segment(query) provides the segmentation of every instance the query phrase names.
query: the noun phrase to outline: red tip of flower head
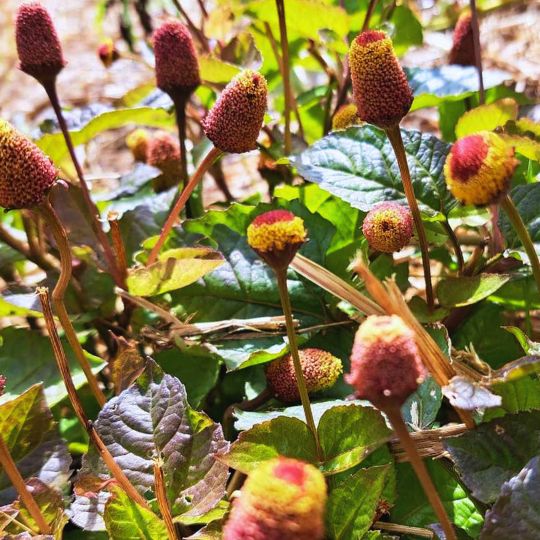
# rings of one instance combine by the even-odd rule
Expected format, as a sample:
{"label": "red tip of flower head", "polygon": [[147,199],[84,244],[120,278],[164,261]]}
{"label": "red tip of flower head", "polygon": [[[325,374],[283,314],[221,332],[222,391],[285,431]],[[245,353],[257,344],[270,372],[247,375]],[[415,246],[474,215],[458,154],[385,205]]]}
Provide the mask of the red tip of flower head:
{"label": "red tip of flower head", "polygon": [[454,29],[453,40],[453,44],[448,58],[449,64],[454,64],[466,66],[472,66],[476,65],[475,59],[473,34],[472,25],[472,17],[469,11],[461,14]]}
{"label": "red tip of flower head", "polygon": [[114,62],[120,58],[120,55],[114,44],[114,43],[111,39],[107,39],[99,45],[97,50],[98,56],[101,61],[106,68],[110,67]]}
{"label": "red tip of flower head", "polygon": [[203,127],[207,137],[213,142],[216,147],[224,152],[235,153],[242,153],[256,149],[256,142],[263,123],[264,117],[267,107],[267,86],[265,78],[259,73],[249,70],[245,70],[234,78],[226,87],[204,120]]}
{"label": "red tip of flower head", "polygon": [[483,161],[487,156],[489,148],[487,143],[481,135],[470,135],[459,140],[453,145],[451,153],[449,157],[449,165],[452,176],[458,180],[465,182],[471,177],[478,173],[482,165]]}
{"label": "red tip of flower head", "polygon": [[293,459],[281,457],[265,462],[249,474],[239,497],[234,500],[232,510],[223,532],[223,540],[321,540],[324,536],[324,525],[323,518],[327,495],[325,481],[321,472],[315,466]]}
{"label": "red tip of flower head", "polygon": [[41,82],[54,79],[66,64],[63,57],[61,45],[52,21],[46,9],[38,3],[22,4],[17,11],[15,27],[16,35],[16,45],[22,71],[34,77]]}
{"label": "red tip of flower head", "polygon": [[413,234],[413,219],[410,210],[406,207],[397,203],[391,202],[384,202],[375,206],[366,216],[363,223],[362,229],[370,247],[375,250],[386,253],[392,253],[400,250],[407,245]]}
{"label": "red tip of flower head", "polygon": [[146,153],[146,163],[159,169],[164,173],[159,177],[153,181],[154,189],[157,193],[167,190],[179,182],[181,172],[180,151],[180,147],[177,138],[166,132],[158,132],[148,142]]}
{"label": "red tip of flower head", "polygon": [[279,210],[275,210],[269,211],[259,215],[252,221],[252,225],[257,227],[264,224],[269,225],[279,222],[284,221],[290,221],[294,220],[295,216],[292,212],[285,210],[277,209]]}
{"label": "red tip of flower head", "polygon": [[354,99],[358,110],[357,114],[361,120],[383,128],[396,126],[408,112],[413,100],[413,95],[405,74],[394,52],[391,40],[387,35],[379,31],[366,31],[359,35],[352,43],[349,54],[349,61]]}
{"label": "red tip of flower head", "polygon": [[[328,389],[334,385],[343,370],[341,360],[326,351],[313,348],[309,348],[299,351],[300,362],[308,393],[313,393]],[[288,355],[270,363],[266,369],[266,376],[269,387],[277,398],[284,403],[292,403],[300,400],[297,384],[296,374],[292,357]]]}
{"label": "red tip of flower head", "polygon": [[2,396],[5,390],[6,382],[6,377],[2,375],[0,375],[0,396]]}
{"label": "red tip of flower head", "polygon": [[425,370],[421,361],[412,330],[407,326],[399,316],[369,316],[359,328],[356,335],[351,356],[351,372],[345,377],[347,382],[353,386],[359,398],[367,399],[380,408],[390,405],[400,405],[415,391],[425,375]]}
{"label": "red tip of flower head", "polygon": [[9,209],[31,208],[42,203],[58,176],[57,171],[48,157],[43,154],[40,149],[20,133],[7,122],[0,120],[0,206]]}
{"label": "red tip of flower head", "polygon": [[197,54],[190,32],[184,25],[177,21],[166,21],[154,32],[154,46],[157,86],[173,98],[180,97],[186,98],[201,84]]}

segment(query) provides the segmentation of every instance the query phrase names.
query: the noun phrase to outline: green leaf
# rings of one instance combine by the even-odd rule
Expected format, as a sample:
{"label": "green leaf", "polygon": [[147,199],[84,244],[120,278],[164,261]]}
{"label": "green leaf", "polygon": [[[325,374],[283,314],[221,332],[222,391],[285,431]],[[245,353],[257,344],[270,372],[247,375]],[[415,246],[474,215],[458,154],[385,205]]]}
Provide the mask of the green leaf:
{"label": "green leaf", "polygon": [[108,534],[111,540],[163,540],[168,538],[167,528],[164,522],[155,514],[149,510],[140,506],[134,501],[123,491],[119,488],[115,488],[113,495],[107,502],[105,507],[104,518]]}
{"label": "green leaf", "polygon": [[442,403],[442,394],[441,389],[431,376],[428,376],[420,385],[416,391],[412,394],[401,407],[402,414],[405,422],[416,430],[424,430],[429,428],[434,423]]}
{"label": "green leaf", "polygon": [[228,453],[221,455],[219,459],[229,466],[246,474],[248,474],[262,463],[281,455],[313,463],[317,463],[317,456],[314,438],[306,423],[295,418],[279,417],[272,420],[258,424],[248,430],[241,433],[238,438],[232,445]]}
{"label": "green leaf", "polygon": [[228,84],[234,76],[238,74],[241,70],[241,68],[228,62],[225,62],[213,56],[207,55],[202,55],[198,57],[201,79],[207,83],[220,84]]}
{"label": "green leaf", "polygon": [[331,491],[328,499],[326,512],[327,532],[332,540],[355,540],[361,538],[371,527],[380,498],[390,469],[388,465],[358,470]]}
{"label": "green leaf", "polygon": [[518,538],[522,540],[534,540],[540,536],[540,508],[538,504],[540,497],[540,456],[536,456],[530,460],[518,474],[503,484],[500,494],[492,509],[487,512],[485,525],[480,536],[481,540],[506,540],[510,538]]}
{"label": "green leaf", "polygon": [[[406,202],[405,196],[397,163],[393,150],[384,132],[373,126],[365,125],[329,134],[296,157],[292,161],[301,176],[314,183],[353,206],[367,212],[377,203],[388,200]],[[401,130],[416,196],[423,210],[432,214],[447,214],[457,203],[447,189],[443,174],[443,166],[450,146],[433,136],[410,130]]]}
{"label": "green leaf", "polygon": [[400,56],[406,52],[412,45],[422,45],[423,41],[423,36],[422,25],[411,9],[404,5],[398,5],[392,12],[390,22],[395,26],[396,30],[392,36],[393,47],[397,55]]}
{"label": "green leaf", "polygon": [[129,292],[137,296],[153,296],[185,287],[193,283],[202,277],[211,272],[223,264],[224,260],[220,253],[212,249],[199,247],[173,249],[163,252],[159,257],[158,261],[148,266],[138,267],[129,270],[127,284]]}
{"label": "green leaf", "polygon": [[498,127],[504,126],[508,120],[516,120],[519,108],[517,102],[511,98],[504,98],[489,104],[481,105],[465,113],[458,121],[455,128],[456,137],[459,138],[481,131],[493,131]]}
{"label": "green leaf", "polygon": [[484,421],[503,416],[508,413],[513,414],[523,411],[528,411],[536,409],[540,409],[540,379],[536,376],[530,376],[501,383],[497,383],[493,384],[492,389],[495,393],[501,396],[502,400],[501,407],[487,410],[484,416]]}
{"label": "green leaf", "polygon": [[[70,473],[71,458],[64,442],[60,438],[57,427],[51,412],[47,406],[42,385],[36,384],[14,399],[0,405],[0,432],[23,478],[35,477],[51,487],[61,490],[65,489]],[[0,469],[0,505],[10,503],[17,495],[4,471]]]}
{"label": "green leaf", "polygon": [[515,337],[525,353],[529,355],[540,355],[540,343],[535,342],[530,339],[520,328],[511,326],[507,326],[503,328],[510,333]]}
{"label": "green leaf", "polygon": [[[532,184],[520,185],[516,186],[511,190],[510,195],[529,233],[533,242],[540,243],[540,216],[538,212],[538,208],[540,204],[540,183],[534,183]],[[507,242],[509,248],[517,248],[522,245],[513,227],[504,212],[501,212],[500,217],[499,224]]]}
{"label": "green leaf", "polygon": [[534,411],[505,416],[480,425],[475,428],[459,436],[445,439],[444,447],[450,454],[462,479],[471,491],[473,496],[485,503],[491,503],[496,499],[503,483],[508,480],[520,470],[531,458],[540,453],[540,411]]}
{"label": "green leaf", "polygon": [[522,118],[516,121],[509,120],[505,126],[502,135],[509,144],[515,148],[516,152],[531,160],[540,161],[540,124],[528,118]]}
{"label": "green leaf", "polygon": [[507,274],[493,274],[485,273],[474,276],[452,277],[443,279],[437,286],[437,296],[442,306],[447,307],[459,307],[474,304],[488,297],[495,292],[510,280],[511,276]]}
{"label": "green leaf", "polygon": [[[1,372],[8,380],[5,394],[0,398],[0,402],[17,396],[34,384],[42,382],[48,405],[52,407],[61,401],[68,395],[61,376],[58,370],[50,342],[41,332],[22,328],[8,327],[0,331],[0,339],[4,343],[0,347],[0,360]],[[86,384],[86,378],[66,340],[63,337],[62,342],[67,355],[74,384],[78,389]],[[105,367],[105,363],[96,357],[85,352],[94,373],[98,373]]]}
{"label": "green leaf", "polygon": [[332,474],[352,468],[362,461],[372,452],[390,439],[392,433],[379,411],[373,408],[354,405],[343,405],[331,409],[325,412],[319,421],[317,429],[324,457],[324,461],[322,465],[322,471],[326,474]]}

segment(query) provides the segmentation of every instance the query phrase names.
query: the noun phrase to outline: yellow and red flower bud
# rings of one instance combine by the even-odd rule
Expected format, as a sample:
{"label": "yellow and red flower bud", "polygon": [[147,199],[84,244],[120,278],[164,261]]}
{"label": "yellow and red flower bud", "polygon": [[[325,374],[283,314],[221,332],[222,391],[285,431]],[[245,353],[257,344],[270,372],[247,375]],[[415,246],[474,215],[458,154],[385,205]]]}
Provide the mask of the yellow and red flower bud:
{"label": "yellow and red flower bud", "polygon": [[[344,369],[341,360],[330,353],[317,348],[308,348],[299,351],[300,362],[307,390],[311,394],[327,389],[333,386]],[[269,387],[277,399],[285,403],[291,403],[300,401],[295,370],[293,360],[290,354],[270,363],[266,369],[266,376]]]}
{"label": "yellow and red flower bud", "polygon": [[414,231],[412,214],[408,208],[400,204],[393,202],[384,202],[377,205],[369,211],[364,220],[362,228],[363,233],[372,249],[385,253],[392,253],[400,250],[408,244],[412,236]]}
{"label": "yellow and red flower bud", "polygon": [[166,132],[158,132],[149,140],[146,155],[148,164],[161,170],[163,174],[153,181],[154,189],[157,193],[164,191],[178,184],[181,173],[180,148],[177,138]]}
{"label": "yellow and red flower bud", "polygon": [[455,64],[465,66],[472,66],[476,65],[475,59],[473,33],[472,26],[472,17],[470,12],[465,12],[460,15],[454,30],[452,47],[449,54],[448,60],[449,64]]}
{"label": "yellow and red flower bud", "polygon": [[106,68],[109,68],[114,62],[120,58],[120,55],[112,39],[109,38],[100,43],[97,50],[98,56],[101,61]]}
{"label": "yellow and red flower bud", "polygon": [[150,139],[150,135],[148,131],[144,129],[138,128],[129,134],[126,138],[126,144],[131,151],[133,156],[136,160],[141,162],[146,163],[147,159],[148,146]]}
{"label": "yellow and red flower bud", "polygon": [[333,117],[332,122],[332,130],[344,130],[352,126],[357,125],[361,123],[357,113],[357,106],[352,103],[341,106],[336,112]]}
{"label": "yellow and red flower bud", "polygon": [[357,106],[357,114],[361,120],[375,125],[382,128],[396,127],[410,109],[413,99],[413,95],[405,74],[395,54],[391,40],[384,32],[369,30],[358,35],[351,44],[349,55],[349,63],[352,82],[354,100]]}

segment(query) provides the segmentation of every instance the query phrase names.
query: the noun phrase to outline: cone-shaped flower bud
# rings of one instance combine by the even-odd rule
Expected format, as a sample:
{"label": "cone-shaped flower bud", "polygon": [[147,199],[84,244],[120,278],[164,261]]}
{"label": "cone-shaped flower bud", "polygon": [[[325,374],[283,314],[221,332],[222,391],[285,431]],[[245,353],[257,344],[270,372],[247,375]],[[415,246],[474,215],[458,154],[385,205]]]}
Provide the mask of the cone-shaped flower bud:
{"label": "cone-shaped flower bud", "polygon": [[337,110],[332,120],[332,128],[334,131],[339,130],[344,130],[351,126],[358,125],[361,123],[357,113],[357,108],[355,104],[351,103],[342,106]]}
{"label": "cone-shaped flower bud", "polygon": [[101,61],[106,68],[110,67],[114,62],[120,58],[120,55],[112,39],[108,38],[101,43],[100,43],[97,50],[98,56]]}
{"label": "cone-shaped flower bud", "polygon": [[449,54],[448,60],[449,64],[455,64],[465,66],[473,66],[477,63],[475,61],[474,46],[472,24],[472,17],[470,12],[465,12],[460,15],[455,27],[453,37],[453,44]]}
{"label": "cone-shaped flower bud", "polygon": [[21,4],[17,12],[15,27],[17,51],[20,63],[19,67],[24,72],[34,77],[42,83],[52,81],[63,68],[66,63],[63,57],[61,45],[52,21],[46,9],[38,3]]}
{"label": "cone-shaped flower bud", "polygon": [[150,140],[150,135],[148,131],[142,128],[138,128],[129,134],[126,138],[126,144],[131,151],[134,158],[138,161],[145,163],[147,160],[148,145]]}
{"label": "cone-shaped flower bud", "polygon": [[360,34],[353,40],[349,54],[349,61],[353,92],[353,96],[358,110],[357,114],[361,120],[383,128],[389,128],[397,125],[409,110],[413,100],[413,95],[405,74],[394,52],[392,42],[384,32],[368,30]]}
{"label": "cone-shaped flower bud", "polygon": [[5,390],[6,382],[6,377],[2,375],[0,375],[0,396],[2,396]]}
{"label": "cone-shaped flower bud", "polygon": [[180,147],[177,138],[166,132],[158,132],[152,137],[148,143],[147,152],[147,163],[161,170],[163,174],[153,181],[154,190],[158,193],[166,190],[179,183],[181,171],[180,152]]}
{"label": "cone-shaped flower bud", "polygon": [[274,269],[283,269],[289,265],[298,250],[306,240],[307,235],[303,220],[287,210],[273,210],[259,215],[252,221],[247,230],[247,240],[251,248]]}
{"label": "cone-shaped flower bud", "polygon": [[190,32],[184,25],[177,21],[172,20],[164,23],[156,30],[153,37],[154,43],[156,78],[158,87],[171,96],[172,99],[182,98],[186,99],[201,84],[197,54]]}
{"label": "cone-shaped flower bud", "polygon": [[351,356],[351,373],[345,376],[347,382],[353,386],[358,397],[369,400],[376,406],[383,409],[389,405],[400,405],[415,391],[425,375],[425,369],[421,361],[412,330],[407,326],[399,316],[371,316],[367,318],[357,331]]}
{"label": "cone-shaped flower bud", "polygon": [[[333,386],[344,369],[341,360],[330,353],[317,348],[308,348],[299,351],[300,362],[307,390],[310,394],[327,389]],[[285,403],[291,403],[300,401],[294,365],[291,354],[270,363],[266,369],[266,376],[268,384],[276,398]]]}
{"label": "cone-shaped flower bud", "polygon": [[445,162],[444,170],[446,182],[453,195],[464,204],[483,206],[493,203],[505,195],[509,188],[512,176],[518,163],[514,156],[514,149],[500,136],[492,132],[480,132],[462,138],[455,142]]}
{"label": "cone-shaped flower bud", "polygon": [[321,472],[315,466],[293,459],[281,457],[264,462],[249,475],[238,498],[234,502],[230,516],[224,528],[223,540],[322,540],[324,533],[323,516],[327,497],[325,480]]}
{"label": "cone-shaped flower bud", "polygon": [[410,210],[404,206],[394,202],[384,202],[375,206],[366,216],[363,223],[362,229],[370,247],[375,250],[386,253],[392,253],[400,250],[408,244],[413,234],[413,219]]}
{"label": "cone-shaped flower bud", "polygon": [[9,209],[31,208],[43,202],[48,192],[57,179],[58,173],[50,160],[41,150],[6,121],[0,120],[0,206]]}
{"label": "cone-shaped flower bud", "polygon": [[251,70],[246,70],[235,77],[226,87],[204,120],[203,125],[206,135],[220,151],[232,153],[242,153],[256,149],[256,142],[263,123],[264,117],[267,107],[267,84],[265,78],[260,74]]}

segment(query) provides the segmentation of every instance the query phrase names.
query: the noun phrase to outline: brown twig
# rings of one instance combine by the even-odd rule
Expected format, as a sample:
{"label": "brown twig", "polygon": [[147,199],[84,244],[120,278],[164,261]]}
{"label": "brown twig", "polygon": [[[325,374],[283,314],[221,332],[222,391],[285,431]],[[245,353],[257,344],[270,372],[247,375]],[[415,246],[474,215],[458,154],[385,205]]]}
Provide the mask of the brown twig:
{"label": "brown twig", "polygon": [[390,532],[394,532],[403,535],[407,535],[418,536],[426,538],[434,538],[434,532],[427,529],[415,527],[411,527],[403,525],[379,521],[373,522],[373,528],[383,530]]}
{"label": "brown twig", "polygon": [[363,32],[369,29],[370,21],[372,15],[376,6],[378,0],[370,0],[366,12],[361,31]]}
{"label": "brown twig", "polygon": [[155,493],[160,511],[162,517],[165,523],[167,529],[169,540],[178,540],[178,537],[166,492],[165,482],[162,467],[163,463],[161,458],[158,457],[154,459],[153,469],[154,473],[154,481]]}
{"label": "brown twig", "polygon": [[200,44],[207,53],[211,51],[207,40],[203,33],[193,22],[178,0],[171,0],[179,12],[186,21],[188,27],[195,35]]}

